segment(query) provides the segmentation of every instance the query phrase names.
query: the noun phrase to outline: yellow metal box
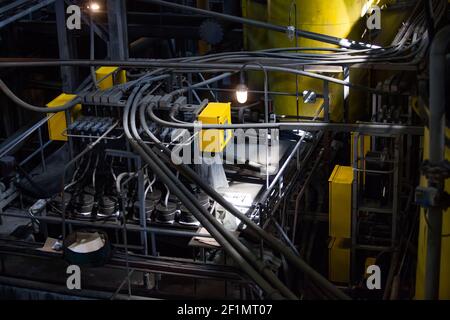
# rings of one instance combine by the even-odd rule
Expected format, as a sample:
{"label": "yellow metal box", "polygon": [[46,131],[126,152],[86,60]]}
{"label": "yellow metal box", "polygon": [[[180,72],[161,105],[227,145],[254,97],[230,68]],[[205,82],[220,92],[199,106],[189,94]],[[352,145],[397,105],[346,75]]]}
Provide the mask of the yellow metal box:
{"label": "yellow metal box", "polygon": [[104,66],[99,68],[95,71],[96,79],[97,81],[101,81],[97,84],[101,90],[105,90],[111,87],[116,84],[121,84],[126,82],[126,72],[125,70],[121,70],[120,71],[118,67],[108,67]]}
{"label": "yellow metal box", "polygon": [[329,179],[329,236],[334,237],[351,238],[351,221],[352,199],[352,193],[353,171],[352,167],[346,166],[342,166],[336,165]]}
{"label": "yellow metal box", "polygon": [[351,255],[350,244],[351,240],[347,238],[338,238],[332,237],[330,240],[328,248],[329,248],[329,280],[336,283],[348,283],[350,280],[350,253]]}
{"label": "yellow metal box", "polygon": [[[67,137],[62,134],[67,127],[65,110],[55,114],[48,122],[49,139],[56,141],[67,141]],[[67,103],[74,99],[77,96],[73,94],[68,94],[62,93],[53,100],[46,105],[50,108],[54,107],[58,107]],[[72,110],[72,116],[76,115],[76,114],[81,108],[81,104],[77,104]]]}
{"label": "yellow metal box", "polygon": [[[213,153],[218,152],[222,152],[225,147],[232,137],[232,129],[225,130],[213,129],[200,130],[200,150],[204,152],[209,152]],[[231,103],[209,103],[198,116],[198,120],[203,124],[231,124]]]}

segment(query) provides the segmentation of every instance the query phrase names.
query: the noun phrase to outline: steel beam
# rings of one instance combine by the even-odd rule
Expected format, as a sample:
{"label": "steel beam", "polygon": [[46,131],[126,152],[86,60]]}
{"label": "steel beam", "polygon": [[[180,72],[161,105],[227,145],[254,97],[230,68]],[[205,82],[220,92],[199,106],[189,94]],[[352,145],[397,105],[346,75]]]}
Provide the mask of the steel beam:
{"label": "steel beam", "polygon": [[109,55],[112,60],[124,60],[128,59],[128,40],[127,23],[126,2],[122,0],[107,0],[108,27],[109,31]]}
{"label": "steel beam", "polygon": [[[12,23],[23,17],[24,17],[38,10],[55,2],[55,0],[45,0],[43,1],[34,1],[34,5],[18,10],[0,21],[0,29],[11,23]],[[0,9],[0,13],[6,15],[7,12],[11,10],[16,9],[23,5],[25,2],[20,0]]]}
{"label": "steel beam", "polygon": [[[55,4],[56,22],[58,41],[59,57],[63,60],[75,59],[75,43],[73,40],[66,27],[65,6],[65,0],[56,0]],[[78,79],[78,68],[74,66],[62,66],[60,71],[61,73],[62,87],[63,93],[74,93],[77,87]]]}

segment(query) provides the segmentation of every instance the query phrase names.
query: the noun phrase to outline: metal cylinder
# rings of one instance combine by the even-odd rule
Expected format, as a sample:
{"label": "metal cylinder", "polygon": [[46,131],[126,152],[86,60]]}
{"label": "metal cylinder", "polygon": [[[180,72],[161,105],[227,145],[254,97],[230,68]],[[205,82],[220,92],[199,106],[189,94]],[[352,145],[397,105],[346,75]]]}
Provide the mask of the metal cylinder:
{"label": "metal cylinder", "polygon": [[[351,33],[360,35],[362,31],[361,24],[361,11],[365,1],[361,0],[354,1],[335,0],[331,1],[327,0],[309,1],[273,0],[268,3],[268,22],[273,24],[291,26],[295,28],[344,38],[348,38]],[[323,81],[300,76],[288,75],[284,73],[270,73],[270,89],[276,91],[300,91],[300,98],[287,96],[273,96],[274,110],[278,114],[312,117],[324,100],[319,99],[314,103],[304,103],[301,94],[305,89],[323,94]],[[286,34],[282,34],[278,32],[268,31],[268,39],[270,46],[274,48],[295,47],[333,47],[311,39],[291,37]],[[342,117],[344,92],[344,88],[340,86],[330,85],[329,91],[331,119],[338,119]],[[339,73],[337,77],[344,80],[343,74]]]}

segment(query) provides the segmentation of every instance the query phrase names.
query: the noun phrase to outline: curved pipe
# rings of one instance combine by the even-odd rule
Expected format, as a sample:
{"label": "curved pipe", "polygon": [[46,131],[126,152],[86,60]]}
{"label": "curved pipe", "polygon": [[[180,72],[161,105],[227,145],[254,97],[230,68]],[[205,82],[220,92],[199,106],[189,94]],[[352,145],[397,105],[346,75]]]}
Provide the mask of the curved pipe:
{"label": "curved pipe", "polygon": [[[100,60],[47,60],[27,61],[26,59],[18,61],[12,61],[3,62],[0,58],[0,68],[5,67],[38,67],[61,66],[119,66],[124,67],[147,68],[155,67],[156,68],[162,67],[174,69],[180,69],[184,68],[195,69],[220,69],[234,71],[238,71],[242,68],[243,64],[216,63],[182,62],[169,62],[162,60],[128,60],[124,61]],[[322,80],[360,90],[363,90],[378,94],[391,93],[374,89],[341,80],[331,77],[300,70],[292,68],[275,66],[270,66],[264,65],[267,71],[285,72]],[[246,65],[245,70],[260,71],[259,67],[250,65]]]}
{"label": "curved pipe", "polygon": [[172,97],[176,95],[180,95],[190,90],[219,81],[232,75],[231,71],[226,73],[222,74],[209,79],[195,84],[193,85],[189,85],[188,87],[184,87],[180,89],[174,91],[168,94],[168,95]]}
{"label": "curved pipe", "polygon": [[[344,300],[350,300],[350,298],[320,274],[312,268],[304,261],[296,255],[280,241],[266,232],[252,221],[252,220],[238,210],[220,195],[216,190],[212,188],[192,170],[189,166],[182,164],[177,166],[172,162],[168,161],[168,163],[175,167],[178,170],[188,179],[194,182],[214,200],[225,208],[226,210],[239,219],[253,231],[271,247],[271,248],[285,256],[287,260],[300,270],[306,274],[317,283],[338,298]],[[141,125],[146,133],[170,159],[171,151],[165,146],[151,133],[145,120],[145,104],[140,109],[140,119]]]}
{"label": "curved pipe", "polygon": [[[185,193],[193,202],[203,214],[211,224],[219,230],[223,235],[236,249],[242,255],[252,264],[265,275],[274,286],[287,297],[291,299],[299,299],[269,270],[268,270],[264,263],[258,259],[255,255],[236,238],[232,235],[219,224],[215,218],[211,216],[197,200],[191,195],[186,188]],[[131,130],[139,145],[145,150],[147,154],[154,153],[142,140],[137,130],[136,123],[137,104],[134,102],[130,116]],[[155,160],[160,168],[166,166],[158,157]],[[184,189],[182,184],[180,184],[181,189]],[[175,179],[179,181],[176,176]],[[170,170],[166,172],[171,172]]]}
{"label": "curved pipe", "polygon": [[[291,299],[298,299],[271,271],[267,269],[264,262],[260,261],[255,255],[236,238],[221,226],[216,219],[210,215],[198,201],[190,193],[184,186],[183,184],[180,184],[180,188],[209,222],[223,235],[226,240],[230,242],[233,247],[252,264],[253,264],[255,268],[264,274],[271,284],[287,297]],[[137,108],[140,102],[140,98],[143,92],[148,88],[149,84],[146,84],[138,93],[132,105],[130,116],[131,132],[136,140],[143,150],[153,158],[152,154],[153,152],[142,140],[136,127],[136,118]],[[159,168],[166,171],[168,175],[174,175],[159,158],[154,154],[154,160],[157,164]],[[180,181],[176,176],[173,181]]]}
{"label": "curved pipe", "polygon": [[270,128],[274,129],[287,130],[301,129],[307,131],[319,131],[324,130],[344,132],[359,132],[385,134],[388,135],[402,134],[423,135],[423,127],[398,125],[394,124],[377,124],[365,123],[357,124],[318,122],[305,121],[299,122],[256,123],[236,124],[228,124],[224,125],[216,124],[186,123],[171,122],[162,119],[155,115],[153,111],[155,104],[150,104],[147,109],[148,114],[153,121],[163,126],[184,129],[193,129],[197,128],[206,129],[246,129],[250,128],[261,129],[266,129]]}
{"label": "curved pipe", "polygon": [[277,299],[281,299],[284,297],[277,291],[252,267],[242,257],[224,236],[209,222],[206,217],[194,204],[189,198],[190,193],[165,165],[159,166],[157,162],[159,157],[151,150],[147,154],[139,144],[135,137],[132,136],[128,126],[130,105],[128,102],[123,115],[123,125],[126,136],[132,146],[149,165],[162,182],[171,188],[172,191],[194,215],[198,220],[223,247],[230,255],[233,259],[263,290],[270,298]]}
{"label": "curved pipe", "polygon": [[5,94],[9,98],[15,103],[20,106],[31,111],[45,113],[54,113],[67,110],[73,108],[77,104],[82,100],[78,97],[63,105],[55,107],[40,107],[32,105],[22,100],[14,94],[4,82],[0,78],[0,88]]}

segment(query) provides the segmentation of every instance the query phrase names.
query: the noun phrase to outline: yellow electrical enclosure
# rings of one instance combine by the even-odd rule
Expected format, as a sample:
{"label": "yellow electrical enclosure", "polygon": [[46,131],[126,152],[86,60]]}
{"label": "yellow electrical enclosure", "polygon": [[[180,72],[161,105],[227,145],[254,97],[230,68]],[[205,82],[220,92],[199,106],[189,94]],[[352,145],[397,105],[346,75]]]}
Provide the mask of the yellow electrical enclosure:
{"label": "yellow electrical enclosure", "polygon": [[116,84],[121,84],[126,82],[126,72],[125,70],[121,70],[117,67],[108,67],[104,66],[99,68],[95,71],[96,79],[98,81],[99,81],[98,85],[101,90],[105,90],[111,87]]}
{"label": "yellow electrical enclosure", "polygon": [[329,250],[329,280],[338,283],[348,283],[350,279],[351,239],[351,223],[352,197],[353,167],[336,165],[329,179],[329,232],[330,240],[328,248]]}
{"label": "yellow electrical enclosure", "polygon": [[[222,152],[225,147],[232,137],[232,130],[207,129],[200,131],[200,142],[199,147],[202,152],[209,152],[211,153]],[[231,103],[209,103],[198,116],[198,121],[204,124],[231,124]]]}
{"label": "yellow electrical enclosure", "polygon": [[[95,72],[96,80],[99,81],[98,85],[101,90],[105,90],[116,84],[121,84],[126,82],[126,74],[125,70],[121,70],[117,67],[106,67],[104,66],[99,68]],[[58,112],[48,121],[49,139],[56,141],[67,141],[67,137],[62,134],[67,127],[65,112]],[[61,106],[74,99],[76,95],[63,93],[47,104],[48,108]],[[78,104],[71,110],[72,118],[76,118],[77,114],[81,108],[81,104]]]}
{"label": "yellow electrical enclosure", "polygon": [[350,259],[351,255],[350,244],[351,240],[346,238],[336,238],[332,237],[330,240],[328,248],[329,248],[329,280],[336,283],[348,283],[350,280]]}
{"label": "yellow electrical enclosure", "polygon": [[336,165],[329,179],[329,234],[330,238],[329,247],[329,280],[338,283],[348,283],[350,279],[351,239],[351,221],[352,199],[353,167]]}
{"label": "yellow electrical enclosure", "polygon": [[351,227],[352,193],[353,171],[352,167],[346,166],[342,166],[336,165],[329,179],[329,237],[351,238]]}
{"label": "yellow electrical enclosure", "polygon": [[[64,111],[62,111],[55,114],[48,122],[49,139],[56,141],[67,141],[67,137],[63,135],[64,130],[67,128],[66,124],[66,115]],[[62,93],[53,100],[46,105],[50,108],[54,107],[58,107],[67,103],[74,99],[77,96],[73,94],[68,94]],[[74,118],[81,108],[81,104],[77,104],[72,110],[72,116]]]}

